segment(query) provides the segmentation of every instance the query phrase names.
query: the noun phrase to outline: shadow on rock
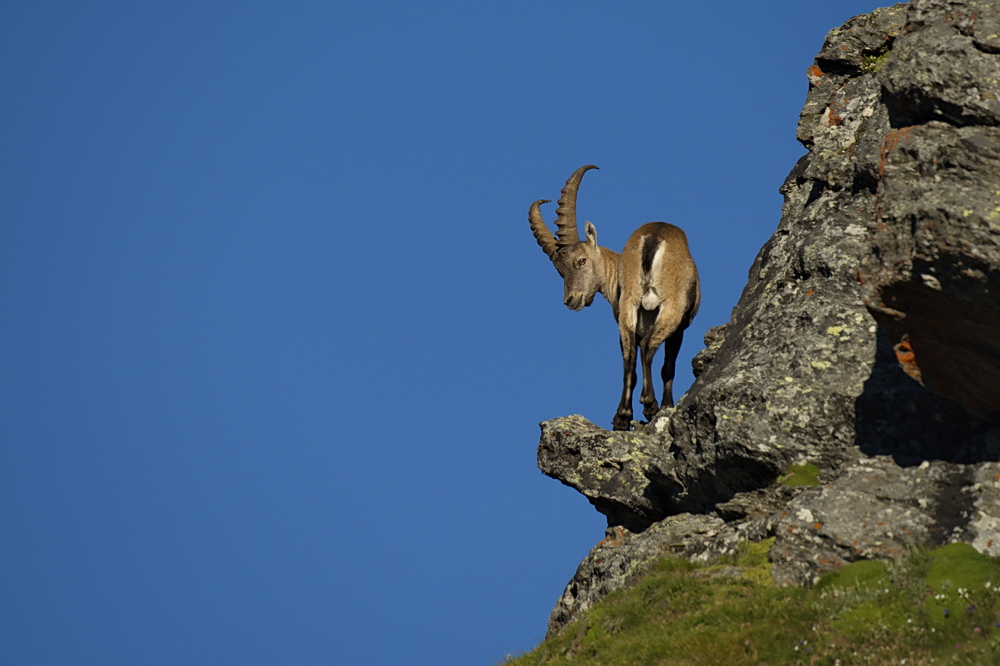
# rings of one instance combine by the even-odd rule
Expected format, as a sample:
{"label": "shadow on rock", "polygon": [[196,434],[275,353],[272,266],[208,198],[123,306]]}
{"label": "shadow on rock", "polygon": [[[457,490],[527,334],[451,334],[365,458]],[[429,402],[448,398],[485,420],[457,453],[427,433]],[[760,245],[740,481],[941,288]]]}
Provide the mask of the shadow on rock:
{"label": "shadow on rock", "polygon": [[876,356],[871,375],[865,383],[863,393],[856,399],[856,440],[861,451],[868,456],[889,455],[900,466],[918,465],[925,461],[941,461],[969,464],[1000,460],[1000,425],[995,421],[976,418],[950,399],[936,394],[926,389],[904,371],[899,360],[906,361],[905,350],[891,346],[885,328],[879,327],[876,349]]}

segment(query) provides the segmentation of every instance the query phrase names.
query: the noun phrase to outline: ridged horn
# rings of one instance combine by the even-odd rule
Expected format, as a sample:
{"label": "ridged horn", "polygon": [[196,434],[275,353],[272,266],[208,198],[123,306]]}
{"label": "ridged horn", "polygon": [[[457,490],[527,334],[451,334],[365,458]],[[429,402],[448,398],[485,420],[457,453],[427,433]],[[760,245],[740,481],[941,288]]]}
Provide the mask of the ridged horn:
{"label": "ridged horn", "polygon": [[530,226],[538,244],[549,257],[551,258],[558,249],[555,238],[545,223],[540,211],[540,204],[548,203],[552,200],[539,200],[530,205],[528,218]]}
{"label": "ridged horn", "polygon": [[594,165],[586,165],[576,170],[570,177],[562,190],[556,213],[557,238],[556,243],[557,248],[580,242],[576,217],[576,205],[578,188],[585,172],[591,169],[599,169]]}

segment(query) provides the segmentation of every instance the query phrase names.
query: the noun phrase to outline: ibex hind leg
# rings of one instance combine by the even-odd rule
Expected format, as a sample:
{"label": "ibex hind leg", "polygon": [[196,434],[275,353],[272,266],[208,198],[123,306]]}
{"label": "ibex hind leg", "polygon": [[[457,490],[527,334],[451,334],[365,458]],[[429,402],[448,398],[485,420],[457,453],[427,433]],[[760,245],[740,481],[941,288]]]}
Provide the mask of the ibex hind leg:
{"label": "ibex hind leg", "polygon": [[683,329],[677,331],[663,342],[664,356],[664,360],[661,372],[661,376],[663,383],[662,407],[673,407],[674,403],[672,389],[675,372],[676,360],[678,354],[683,340]]}
{"label": "ibex hind leg", "polygon": [[646,420],[649,421],[659,412],[659,405],[656,399],[651,370],[653,358],[659,346],[657,342],[647,339],[640,344],[643,381],[643,385],[640,400],[644,407],[643,414]]}

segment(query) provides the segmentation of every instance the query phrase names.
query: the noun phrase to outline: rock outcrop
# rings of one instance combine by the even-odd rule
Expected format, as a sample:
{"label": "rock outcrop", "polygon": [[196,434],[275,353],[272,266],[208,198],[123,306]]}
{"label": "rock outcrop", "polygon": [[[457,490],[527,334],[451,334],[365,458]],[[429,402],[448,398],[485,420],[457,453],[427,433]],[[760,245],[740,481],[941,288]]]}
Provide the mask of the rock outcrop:
{"label": "rock outcrop", "polygon": [[925,461],[918,466],[900,467],[888,456],[860,459],[838,479],[821,487],[807,489],[790,501],[773,525],[778,538],[770,552],[774,576],[779,584],[812,583],[819,574],[860,559],[891,559],[903,557],[915,547],[934,547],[957,541],[969,542],[981,552],[993,556],[1000,555],[1000,464],[967,465]]}
{"label": "rock outcrop", "polygon": [[878,75],[890,127],[881,146],[876,214],[871,229],[874,252],[864,271],[873,315],[888,329],[891,342],[904,356],[908,373],[933,391],[950,397],[974,414],[985,418],[1000,411],[1000,298],[1000,176],[1000,6],[989,0],[971,0],[964,2],[914,2],[909,9],[905,37],[898,39]]}
{"label": "rock outcrop", "polygon": [[[771,553],[776,578],[784,584],[810,584],[817,574],[860,558],[898,557],[911,548],[963,540],[990,554],[1000,541],[1000,471],[994,463],[1000,457],[1000,178],[1000,5],[982,0],[916,0],[853,18],[830,34],[807,74],[810,86],[796,134],[807,150],[780,188],[785,200],[778,229],[757,255],[730,321],[706,334],[706,349],[693,360],[697,380],[675,408],[633,433],[610,433],[577,416],[543,423],[539,468],[582,492],[608,519],[610,535],[581,566],[552,615],[550,634],[615,586],[626,584],[661,553],[676,552],[710,559],[726,552],[733,539],[777,537]],[[790,464],[815,464],[821,486],[788,492],[771,485]]]}

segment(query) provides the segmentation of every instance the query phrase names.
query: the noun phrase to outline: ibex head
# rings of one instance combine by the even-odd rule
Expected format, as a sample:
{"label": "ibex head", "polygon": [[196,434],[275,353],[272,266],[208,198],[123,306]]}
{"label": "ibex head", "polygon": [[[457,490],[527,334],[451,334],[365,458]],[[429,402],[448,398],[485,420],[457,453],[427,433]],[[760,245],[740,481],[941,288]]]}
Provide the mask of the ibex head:
{"label": "ibex head", "polygon": [[576,218],[576,202],[579,185],[585,172],[598,166],[586,165],[576,170],[567,181],[562,191],[556,212],[557,231],[555,237],[545,224],[540,211],[540,205],[551,200],[539,200],[532,204],[529,210],[529,222],[537,242],[549,257],[564,280],[564,303],[572,310],[580,310],[592,303],[597,292],[601,290],[604,273],[601,265],[602,254],[597,242],[596,228],[589,222],[584,223],[586,240],[580,241]]}

